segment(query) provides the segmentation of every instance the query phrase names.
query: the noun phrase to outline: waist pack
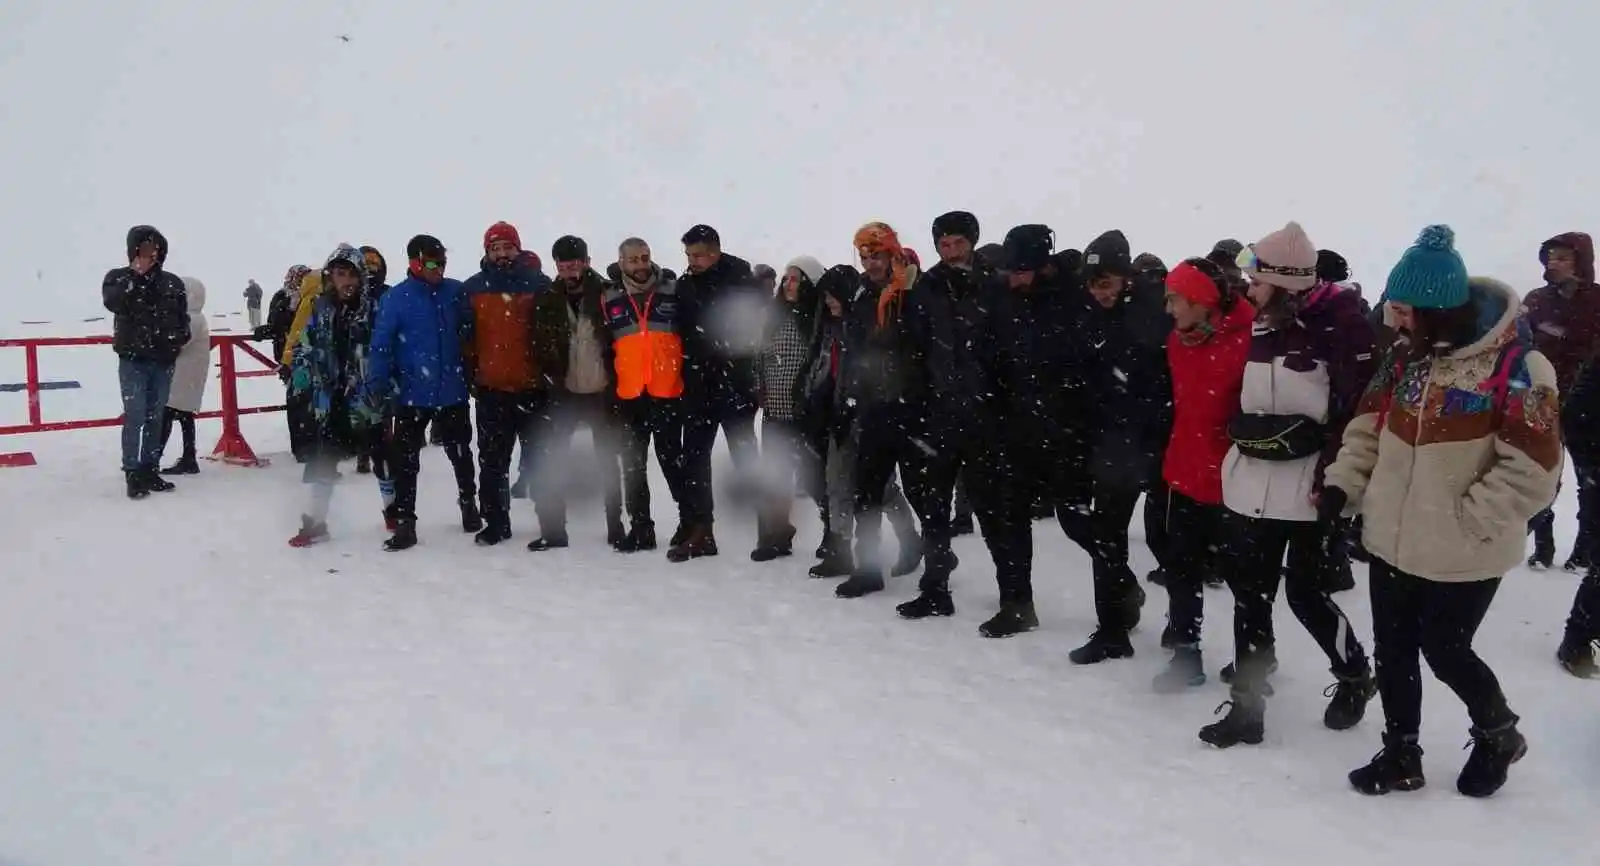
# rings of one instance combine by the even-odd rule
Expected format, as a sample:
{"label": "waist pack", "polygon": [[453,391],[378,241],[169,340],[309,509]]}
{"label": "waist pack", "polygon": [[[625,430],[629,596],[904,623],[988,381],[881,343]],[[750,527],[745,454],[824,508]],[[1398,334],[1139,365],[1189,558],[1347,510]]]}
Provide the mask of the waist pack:
{"label": "waist pack", "polygon": [[1292,461],[1314,456],[1321,452],[1326,442],[1326,431],[1323,425],[1307,416],[1297,415],[1240,414],[1231,421],[1228,428],[1228,436],[1244,456],[1267,461]]}

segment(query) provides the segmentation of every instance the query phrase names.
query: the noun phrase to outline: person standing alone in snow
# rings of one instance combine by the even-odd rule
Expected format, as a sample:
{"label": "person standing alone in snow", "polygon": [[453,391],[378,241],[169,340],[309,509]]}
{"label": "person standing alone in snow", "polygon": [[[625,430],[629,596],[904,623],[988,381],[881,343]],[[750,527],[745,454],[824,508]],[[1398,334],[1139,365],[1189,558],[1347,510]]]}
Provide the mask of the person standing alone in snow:
{"label": "person standing alone in snow", "polygon": [[383,297],[373,328],[366,386],[369,400],[378,407],[393,401],[394,427],[391,456],[395,488],[394,515],[397,527],[384,549],[398,551],[415,547],[417,481],[429,423],[435,424],[444,438],[444,449],[454,471],[463,531],[474,534],[484,528],[476,501],[469,395],[463,345],[470,340],[471,310],[460,282],[445,277],[446,250],[434,236],[418,235],[407,244],[408,277]]}
{"label": "person standing alone in snow", "polygon": [[1509,766],[1522,757],[1528,747],[1496,676],[1471,646],[1505,573],[1523,559],[1526,521],[1554,497],[1562,465],[1555,368],[1519,334],[1516,293],[1499,281],[1469,277],[1448,226],[1429,226],[1390,273],[1384,293],[1404,337],[1391,348],[1346,430],[1339,456],[1326,473],[1319,508],[1326,514],[1358,509],[1363,515],[1363,540],[1372,558],[1369,573],[1377,683],[1386,720],[1384,747],[1370,763],[1348,774],[1352,785],[1366,795],[1421,788],[1424,782],[1418,738],[1423,698],[1419,654],[1469,709],[1473,749],[1456,783],[1465,796],[1486,797],[1505,784]]}
{"label": "person standing alone in snow", "polygon": [[205,285],[197,278],[185,277],[183,281],[188,306],[191,337],[176,360],[165,415],[162,436],[163,451],[175,426],[181,428],[183,443],[182,457],[162,472],[167,475],[198,475],[196,444],[195,416],[201,410],[210,364],[210,330],[203,311],[206,295]]}
{"label": "person standing alone in snow", "polygon": [[324,267],[319,296],[301,300],[312,308],[291,352],[290,390],[305,401],[312,423],[303,479],[311,491],[299,532],[288,541],[292,547],[308,547],[328,540],[327,518],[337,476],[339,460],[362,453],[381,420],[381,411],[363,396],[371,321],[371,305],[363,291],[364,263],[359,252],[341,244]]}
{"label": "person standing alone in snow", "polygon": [[248,320],[252,330],[260,327],[262,323],[262,304],[265,293],[254,279],[250,279],[243,294],[246,300]]}
{"label": "person standing alone in snow", "polygon": [[1299,224],[1291,222],[1240,253],[1239,264],[1249,283],[1249,298],[1257,309],[1237,413],[1227,429],[1233,442],[1222,465],[1222,483],[1232,555],[1225,571],[1234,599],[1235,663],[1222,674],[1231,687],[1228,716],[1200,730],[1201,741],[1221,748],[1262,742],[1267,680],[1276,664],[1273,608],[1280,585],[1285,583],[1290,609],[1329,658],[1337,682],[1323,720],[1329,729],[1346,730],[1359,722],[1375,692],[1370,664],[1350,622],[1329,594],[1324,567],[1325,550],[1343,539],[1338,514],[1319,515],[1317,507],[1322,471],[1336,453],[1344,427],[1373,372],[1372,331],[1354,295],[1316,277],[1317,251]]}
{"label": "person standing alone in snow", "polygon": [[163,269],[169,250],[167,239],[154,227],[143,225],[131,228],[126,239],[127,267],[109,270],[102,283],[102,297],[105,308],[114,315],[113,349],[119,357],[119,379],[124,416],[122,427],[122,465],[129,499],[144,499],[151,492],[167,492],[176,488],[159,475],[162,426],[176,359],[191,337],[186,293],[181,279]]}

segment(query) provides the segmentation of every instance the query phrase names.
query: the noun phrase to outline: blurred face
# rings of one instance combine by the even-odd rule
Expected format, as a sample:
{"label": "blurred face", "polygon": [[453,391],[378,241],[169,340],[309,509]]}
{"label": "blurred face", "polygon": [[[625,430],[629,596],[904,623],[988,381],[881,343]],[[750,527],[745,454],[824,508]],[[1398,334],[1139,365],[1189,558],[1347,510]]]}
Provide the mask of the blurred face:
{"label": "blurred face", "polygon": [[1168,292],[1166,296],[1166,308],[1168,313],[1173,316],[1175,327],[1180,330],[1191,330],[1203,324],[1210,317],[1210,310],[1205,306],[1198,304],[1179,294]]}
{"label": "blurred face", "polygon": [[881,285],[887,283],[892,271],[892,255],[886,250],[872,253],[862,252],[860,258],[862,269],[868,278],[874,282]]}
{"label": "blurred face", "polygon": [[507,240],[496,240],[486,248],[486,255],[491,265],[501,268],[509,268],[515,263],[521,252],[517,245]]}
{"label": "blurred face", "polygon": [[1089,286],[1089,291],[1097,303],[1103,308],[1111,308],[1115,306],[1124,290],[1125,280],[1122,276],[1106,275],[1093,280]]}
{"label": "blurred face", "polygon": [[375,275],[380,273],[385,269],[383,259],[376,250],[364,252],[364,259],[368,272]]}
{"label": "blurred face", "polygon": [[151,271],[156,267],[159,256],[159,249],[153,241],[145,241],[136,248],[135,253],[130,265],[135,272],[142,275]]}
{"label": "blurred face", "polygon": [[766,293],[771,294],[776,290],[778,284],[776,278],[762,275],[758,280],[758,284]]}
{"label": "blurred face", "polygon": [[782,287],[784,299],[791,303],[798,301],[803,273],[797,268],[792,267],[787,269]]}
{"label": "blurred face", "polygon": [[705,272],[714,266],[720,258],[720,248],[704,243],[686,245],[685,250],[688,271],[693,274]]}
{"label": "blurred face", "polygon": [[558,278],[574,282],[580,280],[588,268],[590,263],[589,258],[556,262]]}
{"label": "blurred face", "polygon": [[1387,305],[1396,329],[1414,333],[1416,327],[1415,310],[1411,305],[1393,302],[1389,302]]}
{"label": "blurred face", "polygon": [[1249,282],[1247,294],[1252,304],[1259,310],[1265,307],[1275,296],[1279,288],[1263,281],[1252,278]]}
{"label": "blurred face", "polygon": [[330,269],[329,276],[338,297],[342,300],[350,300],[358,294],[362,286],[362,281],[359,272],[347,263],[337,263]]}
{"label": "blurred face", "polygon": [[645,282],[651,278],[653,267],[650,249],[646,246],[641,245],[626,248],[622,251],[622,255],[619,263],[623,273],[637,282]]}
{"label": "blurred face", "polygon": [[942,262],[952,265],[966,265],[972,262],[974,251],[973,242],[964,236],[954,235],[947,235],[937,239],[937,250]]}
{"label": "blurred face", "polygon": [[842,317],[843,312],[842,303],[836,298],[831,295],[824,295],[824,303],[830,315],[837,319]]}
{"label": "blurred face", "polygon": [[1545,277],[1548,282],[1559,283],[1571,281],[1576,277],[1576,257],[1573,250],[1553,246],[1547,253],[1546,262]]}

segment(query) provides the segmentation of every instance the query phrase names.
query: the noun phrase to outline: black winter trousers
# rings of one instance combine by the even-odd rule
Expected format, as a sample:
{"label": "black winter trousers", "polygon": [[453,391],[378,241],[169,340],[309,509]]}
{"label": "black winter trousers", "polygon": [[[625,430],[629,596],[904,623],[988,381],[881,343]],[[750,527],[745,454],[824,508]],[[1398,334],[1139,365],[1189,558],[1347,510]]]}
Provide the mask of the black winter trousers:
{"label": "black winter trousers", "polygon": [[678,508],[680,523],[710,522],[710,485],[692,486],[685,483],[684,429],[679,401],[641,397],[622,402],[620,410],[623,423],[621,465],[627,512],[633,525],[653,525],[649,485],[647,460],[650,443],[654,442],[658,462]]}
{"label": "black winter trousers", "polygon": [[1235,599],[1233,626],[1236,668],[1242,688],[1258,687],[1264,680],[1275,643],[1273,612],[1280,584],[1284,585],[1290,610],[1325,653],[1335,676],[1350,678],[1364,676],[1370,667],[1366,654],[1347,617],[1328,592],[1322,543],[1325,532],[1320,523],[1258,519],[1231,512],[1226,513],[1234,540],[1229,568],[1223,570]]}
{"label": "black winter trousers", "polygon": [[434,409],[399,405],[395,410],[391,457],[391,468],[395,490],[394,515],[397,519],[414,521],[416,517],[417,486],[421,452],[426,443],[430,422],[439,436],[453,468],[458,492],[458,502],[469,503],[477,497],[472,450],[472,425],[468,403]]}
{"label": "black winter trousers", "polygon": [[1516,721],[1496,676],[1471,646],[1500,584],[1500,579],[1458,583],[1432,581],[1399,571],[1379,558],[1372,559],[1369,579],[1373,617],[1376,678],[1390,734],[1413,738],[1420,732],[1422,689],[1419,655],[1426,660],[1433,673],[1463,700],[1474,726],[1488,731]]}
{"label": "black winter trousers", "polygon": [[853,435],[857,437],[855,474],[856,558],[860,570],[876,570],[882,566],[879,545],[885,490],[898,467],[904,491],[922,526],[925,561],[921,587],[924,591],[946,591],[953,566],[950,549],[950,495],[960,463],[958,455],[941,451],[942,439],[930,434],[930,421],[921,405],[894,403],[866,408],[855,422]]}
{"label": "black winter trousers", "polygon": [[290,394],[286,397],[285,412],[290,441],[291,452],[296,459],[303,462],[309,458],[316,445],[318,434],[310,396]]}
{"label": "black winter trousers", "polygon": [[1581,640],[1600,640],[1600,565],[1591,565],[1579,587],[1575,595],[1573,605],[1567,624],[1567,636]]}
{"label": "black winter trousers", "polygon": [[544,391],[507,392],[483,389],[479,391],[476,403],[476,421],[479,444],[479,493],[483,517],[488,526],[510,530],[510,470],[513,454],[518,444],[525,452],[533,455],[535,469],[533,497],[542,535],[560,536],[566,533],[565,503],[559,485],[552,482],[552,461],[547,458],[553,438],[553,424],[549,393]]}
{"label": "black winter trousers", "polygon": [[549,451],[552,466],[568,467],[571,441],[579,425],[587,426],[591,433],[606,517],[608,525],[620,525],[622,512],[622,475],[621,471],[622,421],[608,393],[576,394],[564,392],[555,397],[553,442]]}
{"label": "black winter trousers", "polygon": [[1169,598],[1169,625],[1174,642],[1179,645],[1199,645],[1204,609],[1204,579],[1227,554],[1230,543],[1228,513],[1224,506],[1203,503],[1170,489],[1154,494],[1165,499],[1161,520],[1168,538],[1166,546],[1171,562],[1167,576],[1166,588]]}
{"label": "black winter trousers", "polygon": [[738,482],[743,483],[753,479],[760,458],[755,429],[756,409],[719,416],[713,411],[686,413],[682,420],[683,483],[697,502],[704,502],[704,514],[702,522],[709,523],[714,519],[714,503],[712,465],[712,455],[719,429],[725,433]]}
{"label": "black winter trousers", "polygon": [[182,458],[193,461],[196,457],[196,413],[167,407],[163,418],[162,441],[162,449],[164,453],[175,425],[181,429],[183,445]]}

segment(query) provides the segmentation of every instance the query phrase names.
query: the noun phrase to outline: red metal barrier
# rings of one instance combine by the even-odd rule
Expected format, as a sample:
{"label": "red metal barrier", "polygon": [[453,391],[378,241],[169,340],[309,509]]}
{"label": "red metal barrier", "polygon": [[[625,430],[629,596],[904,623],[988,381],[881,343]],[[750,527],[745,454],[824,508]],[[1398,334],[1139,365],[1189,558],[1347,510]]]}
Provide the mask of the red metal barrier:
{"label": "red metal barrier", "polygon": [[[237,379],[276,375],[277,364],[250,344],[253,339],[250,335],[214,334],[210,338],[212,348],[219,350],[219,379],[222,401],[222,409],[197,413],[196,418],[203,419],[221,418],[224,430],[210,458],[239,466],[262,466],[269,462],[255,454],[243,436],[239,422],[240,416],[282,411],[283,405],[240,407],[237,390]],[[122,425],[122,416],[80,420],[44,422],[42,413],[39,348],[56,347],[109,346],[114,340],[109,335],[88,337],[0,339],[0,348],[21,348],[25,352],[28,423],[23,425],[0,426],[0,436],[118,426]],[[31,466],[37,462],[29,451],[8,454],[0,453],[0,467]],[[265,369],[239,372],[234,351],[239,350],[265,365]]]}

